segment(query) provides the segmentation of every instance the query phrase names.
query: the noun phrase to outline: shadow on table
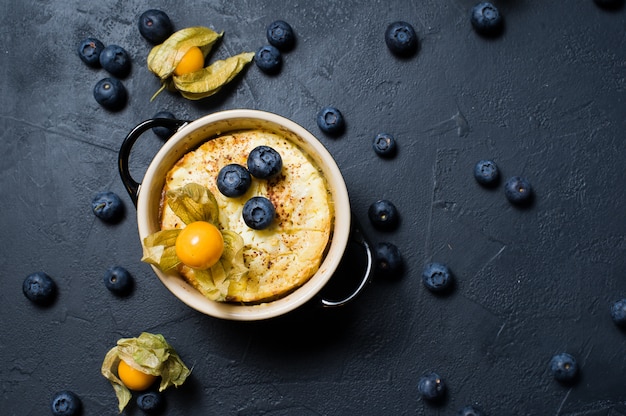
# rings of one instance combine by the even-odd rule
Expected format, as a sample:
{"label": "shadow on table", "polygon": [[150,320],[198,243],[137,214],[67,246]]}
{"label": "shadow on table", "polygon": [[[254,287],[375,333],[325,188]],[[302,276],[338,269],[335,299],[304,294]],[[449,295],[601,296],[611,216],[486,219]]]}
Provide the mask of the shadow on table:
{"label": "shadow on table", "polygon": [[[366,270],[367,258],[363,248],[356,243],[349,243],[344,257],[332,278],[319,294],[303,306],[282,316],[268,320],[252,322],[220,322],[220,330],[241,341],[252,338],[256,349],[275,355],[286,353],[299,354],[326,349],[350,339],[350,329],[361,319],[366,319],[362,314],[362,297],[358,296],[342,306],[330,307],[322,306],[321,299],[336,301],[347,297],[359,285]],[[363,290],[368,291],[367,285]]]}

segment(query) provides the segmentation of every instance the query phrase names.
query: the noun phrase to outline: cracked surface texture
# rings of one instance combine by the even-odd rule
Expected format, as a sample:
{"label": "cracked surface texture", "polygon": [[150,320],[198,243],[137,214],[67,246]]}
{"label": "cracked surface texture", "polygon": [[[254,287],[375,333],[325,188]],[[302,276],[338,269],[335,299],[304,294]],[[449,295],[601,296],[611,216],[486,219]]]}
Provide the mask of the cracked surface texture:
{"label": "cracked surface texture", "polygon": [[[223,59],[243,50],[254,51],[267,42],[264,29],[277,18],[292,25],[297,40],[278,75],[268,77],[253,64],[216,95],[195,103],[166,92],[149,102],[160,82],[145,67],[150,46],[138,33],[137,18],[155,5],[146,1],[5,1],[1,15],[0,70],[0,228],[3,239],[0,249],[0,371],[2,415],[46,415],[53,393],[67,388],[81,397],[86,415],[116,414],[116,395],[99,371],[104,355],[119,338],[136,336],[143,331],[162,333],[194,371],[185,386],[166,392],[167,415],[448,415],[469,404],[479,405],[488,415],[626,416],[626,334],[611,322],[609,304],[626,296],[626,232],[624,179],[626,172],[626,8],[604,11],[591,0],[572,3],[524,0],[495,2],[505,19],[505,32],[496,39],[481,38],[470,28],[468,0],[281,2],[259,1],[207,1],[165,2],[158,7],[167,12],[177,29],[202,24],[225,33],[210,59]],[[117,156],[122,140],[134,126],[164,109],[184,120],[231,108],[253,108],[283,114],[315,134],[335,158],[348,186],[353,214],[371,242],[390,241],[400,248],[406,265],[404,275],[394,281],[374,278],[365,292],[345,308],[325,310],[309,305],[276,320],[246,323],[221,321],[195,312],[171,295],[141,259],[134,207],[117,173]],[[88,35],[126,48],[133,62],[131,74],[122,80],[130,93],[127,107],[116,113],[105,111],[93,99],[92,88],[107,72],[84,66],[76,52],[77,45]],[[503,177],[526,176],[536,192],[533,205],[519,209],[506,201],[502,185],[487,190],[476,183],[472,173],[475,162],[487,158],[497,162]],[[411,22],[421,43],[417,55],[399,60],[385,47],[384,30],[396,19]],[[20,293],[23,278],[40,269],[54,278],[60,291],[53,306],[35,307]],[[106,225],[93,216],[89,204],[94,194],[104,189],[119,193],[126,206],[126,216],[120,224]],[[434,296],[421,283],[422,266],[431,260],[447,264],[456,277],[455,289],[445,296]],[[398,230],[379,232],[368,223],[367,207],[383,197],[395,203],[402,218]],[[573,386],[559,385],[548,373],[549,358],[562,351],[577,357],[582,378]],[[416,380],[430,370],[442,375],[448,387],[447,399],[436,407],[419,399]],[[115,298],[101,282],[105,270],[114,264],[126,267],[137,281],[129,297]],[[163,142],[148,131],[132,151],[131,172],[138,180]],[[322,135],[314,121],[320,107],[335,105],[346,118],[346,132],[338,138]],[[393,159],[380,159],[372,149],[372,139],[381,131],[395,135],[399,152]],[[335,277],[349,280],[356,272],[350,267]],[[140,414],[130,407],[125,414]]]}

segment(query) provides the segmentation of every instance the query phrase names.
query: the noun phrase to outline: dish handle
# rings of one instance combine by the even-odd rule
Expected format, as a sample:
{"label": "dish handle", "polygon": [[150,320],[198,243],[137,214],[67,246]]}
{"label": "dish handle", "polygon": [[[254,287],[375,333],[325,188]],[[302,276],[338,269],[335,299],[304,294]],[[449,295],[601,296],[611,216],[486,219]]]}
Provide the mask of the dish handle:
{"label": "dish handle", "polygon": [[[331,300],[325,297],[323,294],[319,296],[319,300],[322,307],[329,308],[339,307],[344,305],[356,298],[365,288],[370,281],[373,271],[374,258],[372,249],[361,229],[352,215],[352,221],[349,239],[349,243],[354,243],[359,246],[363,250],[365,257],[365,267],[363,270],[363,274],[356,284],[356,287],[341,299],[337,300]],[[334,275],[331,281],[336,278]]]}
{"label": "dish handle", "polygon": [[130,131],[124,140],[120,148],[118,156],[118,167],[121,179],[134,205],[136,206],[141,183],[135,180],[130,173],[129,164],[130,154],[133,147],[139,137],[146,131],[155,127],[164,127],[176,130],[190,122],[188,121],[175,119],[161,118],[145,120]]}

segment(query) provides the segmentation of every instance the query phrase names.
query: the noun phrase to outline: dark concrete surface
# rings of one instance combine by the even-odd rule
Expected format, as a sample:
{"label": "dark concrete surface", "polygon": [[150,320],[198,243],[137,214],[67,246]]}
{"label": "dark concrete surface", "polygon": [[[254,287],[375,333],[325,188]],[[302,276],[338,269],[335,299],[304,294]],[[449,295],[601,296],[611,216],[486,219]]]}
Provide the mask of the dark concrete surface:
{"label": "dark concrete surface", "polygon": [[[219,1],[4,1],[0,13],[0,230],[0,347],[1,415],[47,415],[52,394],[68,388],[81,397],[85,415],[116,415],[116,399],[109,382],[100,375],[101,360],[118,338],[136,336],[145,331],[164,334],[194,372],[184,387],[166,391],[167,415],[452,415],[466,404],[477,404],[489,415],[626,415],[626,334],[612,323],[608,305],[626,295],[626,191],[626,9],[602,10],[592,0],[558,1],[496,0],[507,23],[501,37],[487,40],[474,33],[467,18],[473,0],[297,2]],[[190,119],[233,107],[272,111],[294,120],[318,136],[334,156],[346,179],[354,212],[372,243],[388,241],[399,246],[406,264],[405,274],[394,280],[375,278],[362,296],[345,308],[329,311],[306,306],[280,319],[247,323],[223,321],[196,313],[173,297],[142,262],[134,209],[117,172],[117,151],[129,130],[162,109]],[[139,34],[136,21],[141,12],[154,6],[168,12],[177,29],[201,24],[226,33],[211,59],[220,59],[265,45],[265,27],[276,18],[290,22],[298,36],[295,49],[284,55],[284,67],[278,76],[266,76],[253,65],[217,95],[196,103],[166,92],[149,102],[159,83],[145,67],[150,46]],[[133,59],[132,73],[123,80],[131,98],[122,112],[107,112],[93,100],[92,87],[106,72],[85,67],[76,54],[77,43],[89,35],[127,48]],[[537,191],[533,205],[521,210],[506,202],[502,184],[491,190],[480,187],[471,176],[475,161],[493,157],[506,177],[523,174]],[[419,35],[420,51],[410,59],[397,59],[386,48],[383,37],[386,26],[397,19],[411,22]],[[41,270],[55,278],[60,294],[51,307],[37,308],[23,296],[21,286],[26,275]],[[128,212],[120,224],[108,225],[94,217],[89,206],[94,193],[110,189],[123,197]],[[420,272],[428,261],[446,262],[456,276],[455,290],[446,297],[433,296],[421,283]],[[381,232],[369,225],[366,208],[380,197],[394,201],[402,216],[397,231]],[[557,384],[547,370],[551,356],[564,350],[578,358],[582,375],[573,387]],[[419,398],[416,382],[423,372],[435,370],[448,382],[447,400],[436,407]],[[126,267],[136,279],[135,291],[125,299],[112,295],[101,282],[105,270],[114,264]],[[348,130],[338,139],[322,135],[314,121],[318,109],[333,104],[345,114]],[[154,135],[137,145],[132,158],[133,173],[140,177],[162,142]],[[398,139],[399,153],[393,160],[379,159],[370,147],[374,135],[388,131]],[[133,404],[124,414],[142,414]]]}

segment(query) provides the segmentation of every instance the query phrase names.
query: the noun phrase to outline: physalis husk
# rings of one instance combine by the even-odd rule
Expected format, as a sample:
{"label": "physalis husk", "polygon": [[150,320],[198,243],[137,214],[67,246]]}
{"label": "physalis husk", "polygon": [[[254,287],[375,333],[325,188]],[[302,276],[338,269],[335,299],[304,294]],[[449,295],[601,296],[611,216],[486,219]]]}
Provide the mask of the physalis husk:
{"label": "physalis husk", "polygon": [[162,335],[144,332],[135,338],[122,338],[117,341],[117,345],[108,351],[103,361],[101,368],[102,375],[110,381],[118,399],[118,408],[121,413],[130,400],[132,395],[131,391],[125,386],[116,373],[120,360],[123,360],[134,368],[144,373],[155,376],[160,377],[159,392],[169,387],[182,385],[191,372],[181,359],[178,354]]}
{"label": "physalis husk", "polygon": [[[176,254],[175,244],[181,229],[165,229],[146,236],[143,241],[143,254],[142,261],[155,266],[165,272],[176,270],[183,270],[189,274],[193,274],[196,289],[209,299],[219,301],[225,301],[232,297],[232,293],[239,287],[246,284],[248,270],[244,263],[243,255],[244,241],[240,235],[230,230],[221,230],[225,246],[219,261],[206,270],[192,269],[182,263]],[[219,212],[217,201],[208,188],[195,183],[188,183],[180,188],[168,190],[166,194],[167,206],[186,224],[190,224],[196,221],[204,221],[217,224]]]}
{"label": "physalis husk", "polygon": [[214,63],[197,71],[177,76],[174,71],[187,52],[193,47],[199,47],[205,59],[214,44],[223,36],[223,32],[218,33],[209,28],[198,26],[183,29],[174,33],[160,45],[156,45],[150,52],[147,59],[147,65],[149,70],[159,77],[162,85],[152,98],[153,99],[166,88],[173,91],[178,91],[186,98],[196,100],[210,96],[219,91],[221,87],[232,80],[254,58],[254,52],[245,52]]}

